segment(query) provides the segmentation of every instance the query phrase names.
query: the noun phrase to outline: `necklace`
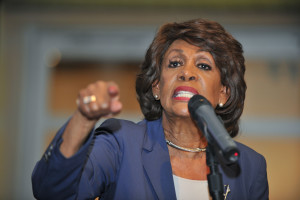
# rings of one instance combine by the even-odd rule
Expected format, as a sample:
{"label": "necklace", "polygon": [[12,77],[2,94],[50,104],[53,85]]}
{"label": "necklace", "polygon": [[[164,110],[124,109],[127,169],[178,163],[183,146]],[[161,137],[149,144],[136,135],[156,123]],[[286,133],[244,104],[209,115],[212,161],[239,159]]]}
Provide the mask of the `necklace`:
{"label": "necklace", "polygon": [[177,149],[184,151],[197,153],[200,152],[205,152],[206,150],[206,148],[189,148],[181,147],[177,145],[166,139],[165,138],[166,143],[170,146]]}

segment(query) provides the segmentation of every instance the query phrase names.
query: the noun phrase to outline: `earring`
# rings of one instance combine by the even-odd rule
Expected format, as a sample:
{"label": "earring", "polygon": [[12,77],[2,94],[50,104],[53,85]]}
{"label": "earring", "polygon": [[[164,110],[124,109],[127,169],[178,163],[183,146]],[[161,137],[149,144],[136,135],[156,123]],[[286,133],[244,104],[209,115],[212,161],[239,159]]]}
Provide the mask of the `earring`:
{"label": "earring", "polygon": [[157,100],[159,100],[159,96],[156,94],[155,93],[154,98]]}
{"label": "earring", "polygon": [[219,103],[219,107],[223,107],[225,105],[223,103]]}

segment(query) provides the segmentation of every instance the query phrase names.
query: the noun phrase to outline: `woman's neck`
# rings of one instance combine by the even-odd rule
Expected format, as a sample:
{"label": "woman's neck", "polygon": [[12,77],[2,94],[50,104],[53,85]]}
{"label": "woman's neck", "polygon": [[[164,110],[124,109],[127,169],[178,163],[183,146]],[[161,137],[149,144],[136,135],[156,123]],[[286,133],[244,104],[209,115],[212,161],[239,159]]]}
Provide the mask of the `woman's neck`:
{"label": "woman's neck", "polygon": [[193,148],[203,148],[207,146],[207,142],[204,136],[200,130],[197,127],[190,117],[184,117],[168,116],[164,113],[163,112],[162,120],[162,124],[163,126],[166,139],[177,145],[184,147]]}

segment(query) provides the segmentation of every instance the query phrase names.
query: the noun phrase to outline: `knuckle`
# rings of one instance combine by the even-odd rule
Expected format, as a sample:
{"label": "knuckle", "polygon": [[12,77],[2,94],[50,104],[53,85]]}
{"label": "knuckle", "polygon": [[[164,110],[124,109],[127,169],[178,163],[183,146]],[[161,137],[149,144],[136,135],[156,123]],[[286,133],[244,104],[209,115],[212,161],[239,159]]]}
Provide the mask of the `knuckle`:
{"label": "knuckle", "polygon": [[98,87],[101,87],[105,85],[105,82],[100,80],[96,81],[95,85]]}
{"label": "knuckle", "polygon": [[78,94],[78,96],[82,98],[83,97],[84,97],[86,93],[85,89],[81,89]]}
{"label": "knuckle", "polygon": [[95,87],[95,84],[89,84],[87,87],[87,88],[89,91],[93,91]]}

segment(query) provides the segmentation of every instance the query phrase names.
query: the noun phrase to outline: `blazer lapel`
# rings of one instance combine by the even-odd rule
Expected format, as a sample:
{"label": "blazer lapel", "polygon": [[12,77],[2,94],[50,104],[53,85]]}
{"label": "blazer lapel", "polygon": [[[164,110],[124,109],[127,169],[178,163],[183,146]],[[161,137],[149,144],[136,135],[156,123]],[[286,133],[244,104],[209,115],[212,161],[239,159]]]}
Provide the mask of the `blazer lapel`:
{"label": "blazer lapel", "polygon": [[231,192],[235,189],[234,188],[233,189],[234,185],[230,183],[232,182],[229,180],[228,179],[226,176],[225,177],[223,173],[223,177],[224,193],[224,200],[226,200],[230,199],[229,197],[231,196]]}
{"label": "blazer lapel", "polygon": [[236,180],[238,176],[239,176],[241,172],[240,165],[239,163],[228,165],[221,163],[219,167],[220,171],[220,172],[222,175],[224,187],[224,200],[232,199],[232,194],[238,192],[236,186]]}
{"label": "blazer lapel", "polygon": [[147,128],[145,136],[143,149],[142,154],[142,158],[145,171],[147,177],[157,195],[158,199],[176,199],[176,195],[175,190],[173,179],[172,172],[168,149],[164,137],[163,129],[161,124],[161,120],[147,122]]}

